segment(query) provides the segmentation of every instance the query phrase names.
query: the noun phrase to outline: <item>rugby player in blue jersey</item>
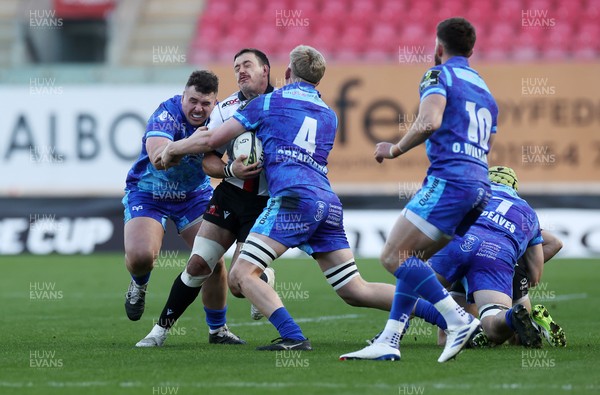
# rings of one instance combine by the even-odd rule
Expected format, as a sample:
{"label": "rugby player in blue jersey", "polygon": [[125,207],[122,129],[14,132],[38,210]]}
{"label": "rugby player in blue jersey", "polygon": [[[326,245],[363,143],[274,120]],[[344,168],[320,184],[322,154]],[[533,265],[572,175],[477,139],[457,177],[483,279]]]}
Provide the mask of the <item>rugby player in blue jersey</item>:
{"label": "rugby player in blue jersey", "polygon": [[465,277],[469,301],[477,304],[483,328],[489,340],[497,344],[504,343],[515,331],[525,347],[541,347],[541,337],[530,316],[526,307],[521,304],[512,305],[512,281],[517,260],[522,257],[530,277],[531,286],[535,286],[540,281],[543,269],[544,257],[542,246],[542,236],[536,212],[516,193],[516,175],[512,169],[505,167],[496,167],[489,170],[492,181],[492,198],[480,217],[464,236],[456,238],[443,249],[430,259],[432,269],[442,277],[448,285]]}
{"label": "rugby player in blue jersey", "polygon": [[[530,304],[513,290],[513,276],[518,258],[526,273],[533,273],[533,284],[538,284],[544,262],[556,254],[561,247],[560,241],[548,233],[541,231],[536,213],[527,203],[517,195],[518,180],[513,170],[507,167],[496,166],[489,169],[489,177],[492,184],[492,198],[485,210],[465,236],[455,238],[428,261],[444,286],[453,284],[451,294],[456,298],[457,283],[462,289],[462,301],[456,300],[462,305],[467,304],[463,283],[468,289],[468,310],[480,317],[484,331],[477,334],[470,342],[473,347],[483,347],[492,344],[501,344],[515,333],[519,334],[520,343],[527,347],[541,347],[540,332],[554,346],[566,346],[564,331],[554,322],[544,306],[538,304],[530,318]],[[447,328],[444,319],[431,303],[419,298],[415,307],[415,314],[435,323],[441,328]],[[440,332],[439,344],[445,344],[445,332]]]}
{"label": "rugby player in blue jersey", "polygon": [[449,242],[454,235],[462,236],[480,215],[490,199],[487,158],[496,130],[498,107],[486,84],[476,71],[469,67],[468,59],[473,52],[476,36],[474,27],[464,18],[448,18],[437,25],[435,49],[435,65],[425,73],[419,88],[421,100],[417,118],[406,135],[396,144],[385,142],[376,145],[375,158],[378,162],[399,157],[411,149],[425,142],[430,165],[422,187],[408,203],[387,238],[381,257],[382,265],[396,277],[396,291],[390,316],[382,333],[373,344],[359,351],[343,355],[339,359],[400,360],[399,339],[419,296],[433,304],[447,323],[447,343],[437,362],[444,362],[456,356],[479,326],[479,321],[461,308],[443,287],[426,261]]}
{"label": "rugby player in blue jersey", "polygon": [[[204,216],[185,270],[175,278],[169,296],[158,321],[147,336],[136,344],[137,347],[153,347],[162,346],[168,336],[168,331],[196,298],[205,282],[212,276],[226,276],[227,272],[221,265],[220,257],[237,241],[236,249],[232,261],[234,261],[254,222],[266,205],[268,198],[268,192],[265,178],[258,163],[245,166],[243,163],[244,155],[232,160],[232,141],[215,151],[206,153],[202,164],[206,174],[224,179],[216,188]],[[270,83],[270,64],[266,55],[261,51],[251,48],[245,48],[235,54],[233,68],[239,90],[217,104],[210,117],[209,129],[216,127],[232,117],[240,106],[258,95],[272,92],[274,88]],[[221,323],[214,322],[208,341],[212,343],[243,344],[242,340],[223,331],[217,332]],[[272,285],[274,284],[274,271],[270,268],[263,273],[262,279]],[[227,287],[221,288],[223,304],[220,308],[225,309]],[[227,150],[229,159],[225,164],[221,158]],[[251,315],[255,320],[260,318],[255,310],[251,309]],[[179,147],[181,153],[188,153],[183,147]],[[181,139],[179,143],[185,143],[187,139]],[[214,312],[207,310],[207,315]]]}
{"label": "rugby player in blue jersey", "polygon": [[[443,278],[442,282],[446,285],[462,280],[468,290],[468,301],[475,304],[485,333],[479,334],[471,341],[474,346],[501,344],[516,332],[522,345],[529,347],[541,347],[540,333],[554,346],[566,346],[566,338],[563,330],[552,318],[544,305],[536,305],[532,311],[527,292],[528,286],[534,286],[539,282],[544,263],[553,257],[562,247],[560,240],[548,232],[540,229],[536,213],[527,203],[517,195],[518,181],[516,174],[510,167],[496,166],[489,169],[489,177],[492,182],[492,199],[481,216],[464,237],[455,239],[431,259],[432,269]],[[516,263],[520,263],[521,273],[517,273]]]}
{"label": "rugby player in blue jersey", "polygon": [[[191,248],[213,191],[209,178],[202,169],[203,154],[179,156],[174,162],[178,165],[165,169],[162,165],[161,155],[168,142],[184,139],[194,133],[197,128],[206,125],[216,102],[218,90],[218,78],[213,72],[203,70],[193,72],[189,77],[182,95],[177,95],[163,102],[149,119],[142,141],[141,153],[127,175],[125,194],[123,200],[125,220],[124,232],[125,262],[132,279],[126,295],[125,310],[130,320],[139,320],[144,312],[146,291],[150,275],[161,248],[167,220],[171,219],[175,223],[178,232],[187,244]],[[229,332],[225,324],[225,310],[221,308],[224,302],[221,289],[226,289],[226,275],[209,277],[203,296],[209,327],[215,322],[221,323],[220,328],[229,337],[237,337]]]}
{"label": "rugby player in blue jersey", "polygon": [[[284,306],[276,291],[260,279],[261,273],[289,248],[298,247],[316,259],[328,282],[343,300],[354,306],[371,307],[387,310],[391,307],[393,285],[365,282],[360,275],[344,232],[342,206],[337,196],[332,190],[327,177],[327,159],[334,143],[337,126],[337,116],[322,100],[316,88],[324,75],[326,66],[324,57],[312,47],[299,46],[290,52],[290,64],[286,72],[286,86],[269,94],[259,96],[240,108],[233,118],[211,131],[197,132],[189,139],[195,141],[195,152],[205,152],[221,145],[247,130],[254,131],[263,144],[264,157],[263,161],[270,197],[268,204],[255,223],[229,276],[229,285],[234,295],[247,297],[279,331],[280,339],[257,350],[312,350],[311,344]],[[173,142],[164,150],[163,159],[169,166],[172,155],[177,155],[178,142]]]}

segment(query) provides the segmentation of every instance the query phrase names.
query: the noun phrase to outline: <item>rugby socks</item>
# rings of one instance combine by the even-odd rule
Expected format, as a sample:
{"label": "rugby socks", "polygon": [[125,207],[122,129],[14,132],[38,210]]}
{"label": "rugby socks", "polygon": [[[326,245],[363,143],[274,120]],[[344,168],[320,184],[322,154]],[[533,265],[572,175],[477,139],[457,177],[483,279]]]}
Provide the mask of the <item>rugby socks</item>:
{"label": "rugby socks", "polygon": [[447,324],[443,317],[433,305],[429,302],[419,297],[415,306],[415,310],[414,315],[421,318],[427,322],[436,325],[443,330],[447,329]]}
{"label": "rugby socks", "polygon": [[394,273],[395,277],[404,281],[408,284],[412,286],[412,290],[417,294],[421,296],[426,300],[433,304],[435,304],[449,295],[448,293],[437,279],[435,273],[427,263],[413,256],[404,261]]}
{"label": "rugby socks", "polygon": [[409,317],[418,298],[418,296],[412,291],[411,287],[402,280],[398,279],[389,318],[384,329],[375,342],[383,342],[395,348],[399,348],[400,335],[408,323]]}
{"label": "rugby socks", "polygon": [[465,311],[457,304],[437,279],[435,273],[427,263],[411,255],[393,274],[400,280],[404,280],[406,283],[411,285],[413,291],[432,304],[440,313],[443,317],[446,323],[448,328],[454,328],[462,326],[469,322],[469,318]]}
{"label": "rugby socks", "polygon": [[516,329],[512,321],[512,316],[513,308],[511,308],[505,312],[505,321],[509,328],[514,332]]}
{"label": "rugby socks", "polygon": [[209,333],[212,334],[217,333],[219,328],[223,327],[226,323],[226,318],[227,306],[223,309],[211,309],[204,307],[206,315],[206,321],[209,327]]}
{"label": "rugby socks", "polygon": [[187,308],[197,297],[202,287],[193,288],[186,285],[183,282],[180,275],[177,275],[170,292],[167,302],[162,311],[159,320],[158,325],[167,329],[171,328],[184,312]]}
{"label": "rugby socks", "polygon": [[275,327],[279,333],[282,339],[306,340],[299,326],[295,322],[285,307],[280,307],[271,314],[269,320]]}
{"label": "rugby socks", "polygon": [[135,276],[131,274],[131,277],[135,283],[139,286],[142,286],[148,283],[150,276],[151,272],[150,272],[145,275],[139,276]]}

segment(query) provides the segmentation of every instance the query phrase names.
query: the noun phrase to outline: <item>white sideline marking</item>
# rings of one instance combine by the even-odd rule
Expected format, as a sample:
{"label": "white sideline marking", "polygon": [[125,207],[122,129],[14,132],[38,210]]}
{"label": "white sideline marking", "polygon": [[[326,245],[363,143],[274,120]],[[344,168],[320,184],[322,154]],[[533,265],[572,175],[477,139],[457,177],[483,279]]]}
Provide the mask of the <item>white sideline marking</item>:
{"label": "white sideline marking", "polygon": [[[104,387],[139,388],[162,386],[190,388],[228,387],[237,388],[288,388],[303,387],[341,389],[353,389],[357,388],[385,390],[406,387],[419,387],[452,390],[464,390],[481,389],[481,386],[466,383],[460,384],[423,382],[419,383],[403,383],[391,385],[382,383],[376,384],[348,383],[350,384],[325,382],[251,382],[190,382],[186,383],[176,382],[165,382],[153,383],[133,381],[115,383],[108,381],[50,381],[37,385],[32,382],[14,382],[0,381],[0,388],[43,388],[47,387],[58,388]],[[497,383],[491,384],[486,388],[496,390],[500,389],[509,391],[517,389],[532,390],[540,390],[569,392],[581,389],[588,391],[595,391],[600,389],[600,385],[590,384],[553,384],[547,385],[532,383],[528,384],[518,383]]]}
{"label": "white sideline marking", "polygon": [[[549,298],[545,298],[533,299],[532,302],[535,301],[544,302],[563,301],[574,300],[583,299],[587,299],[588,295],[587,293],[579,293],[577,294],[571,294],[559,295]],[[535,293],[532,295],[535,296]]]}
{"label": "white sideline marking", "polygon": [[[337,320],[354,319],[361,317],[361,315],[355,314],[345,314],[347,315],[331,316],[312,317],[306,318],[301,318],[295,319],[295,323],[307,323],[327,321]],[[228,327],[245,326],[256,326],[265,325],[271,323],[266,319],[260,321],[250,322],[245,322],[235,323],[235,321],[228,322]]]}

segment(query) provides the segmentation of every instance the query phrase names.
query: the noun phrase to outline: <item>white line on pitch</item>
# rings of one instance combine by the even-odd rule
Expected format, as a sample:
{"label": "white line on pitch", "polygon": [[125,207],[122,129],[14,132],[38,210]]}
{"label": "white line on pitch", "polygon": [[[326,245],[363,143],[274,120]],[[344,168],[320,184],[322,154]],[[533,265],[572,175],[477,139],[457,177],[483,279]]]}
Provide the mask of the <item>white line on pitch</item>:
{"label": "white line on pitch", "polygon": [[[306,318],[301,318],[295,319],[295,323],[307,323],[338,320],[353,319],[359,318],[362,315],[354,314],[345,314],[347,315],[331,316],[312,317]],[[264,321],[249,322],[245,322],[235,323],[235,321],[228,322],[228,326],[232,327],[239,326],[256,326],[270,324],[269,320],[262,320]]]}
{"label": "white line on pitch", "polygon": [[545,302],[564,301],[572,300],[585,299],[589,296],[587,293],[570,294],[551,296],[553,297],[539,298],[539,299],[535,297],[535,290],[532,295],[533,297],[532,299],[535,301]]}

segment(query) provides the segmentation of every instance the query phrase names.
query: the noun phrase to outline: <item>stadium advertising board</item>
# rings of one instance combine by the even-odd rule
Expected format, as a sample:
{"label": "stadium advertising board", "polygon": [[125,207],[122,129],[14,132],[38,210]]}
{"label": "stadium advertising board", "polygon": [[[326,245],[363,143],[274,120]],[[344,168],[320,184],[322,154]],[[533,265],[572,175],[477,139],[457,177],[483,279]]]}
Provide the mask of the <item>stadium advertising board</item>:
{"label": "stadium advertising board", "polygon": [[[122,209],[117,199],[94,199],[47,202],[42,200],[30,201],[26,204],[18,204],[22,208],[11,213],[3,212],[0,216],[0,255],[11,255],[25,253],[40,255],[53,253],[66,254],[90,254],[96,252],[123,252],[123,224]],[[541,226],[560,237],[564,243],[564,247],[560,254],[561,257],[596,257],[600,255],[600,210],[588,209],[581,210],[571,209],[538,209]],[[359,258],[378,258],[386,238],[401,210],[358,210],[344,210],[344,223],[350,246]],[[169,222],[163,245],[164,251],[189,250],[178,236],[173,224]],[[295,249],[286,253],[285,257],[307,256],[299,250]],[[226,256],[231,257],[233,253],[232,248]]]}
{"label": "stadium advertising board", "polygon": [[[3,175],[0,179],[0,194],[7,196],[48,194],[53,195],[121,195],[125,176],[141,147],[140,142],[148,117],[162,101],[182,91],[181,86],[115,85],[62,85],[52,78],[32,78],[28,86],[4,86],[0,93],[4,113],[0,120],[0,159]],[[574,183],[600,185],[600,97],[600,79],[587,77],[594,64],[564,64],[560,65],[497,66],[477,67],[500,103],[499,133],[489,160],[490,164],[507,164],[516,169],[525,190],[531,185],[549,183],[565,183],[562,188],[568,191]],[[337,140],[328,165],[332,182],[338,191],[345,193],[396,193],[397,189],[422,182],[428,162],[421,146],[399,160],[377,164],[373,159],[374,144],[381,140],[397,140],[415,118],[418,102],[417,85],[427,64],[405,66],[331,66],[319,88],[325,100],[338,113],[339,123]],[[212,68],[221,78],[220,96],[224,97],[236,89],[231,68],[221,66]],[[283,66],[273,68],[272,79],[276,85],[282,85]]]}

